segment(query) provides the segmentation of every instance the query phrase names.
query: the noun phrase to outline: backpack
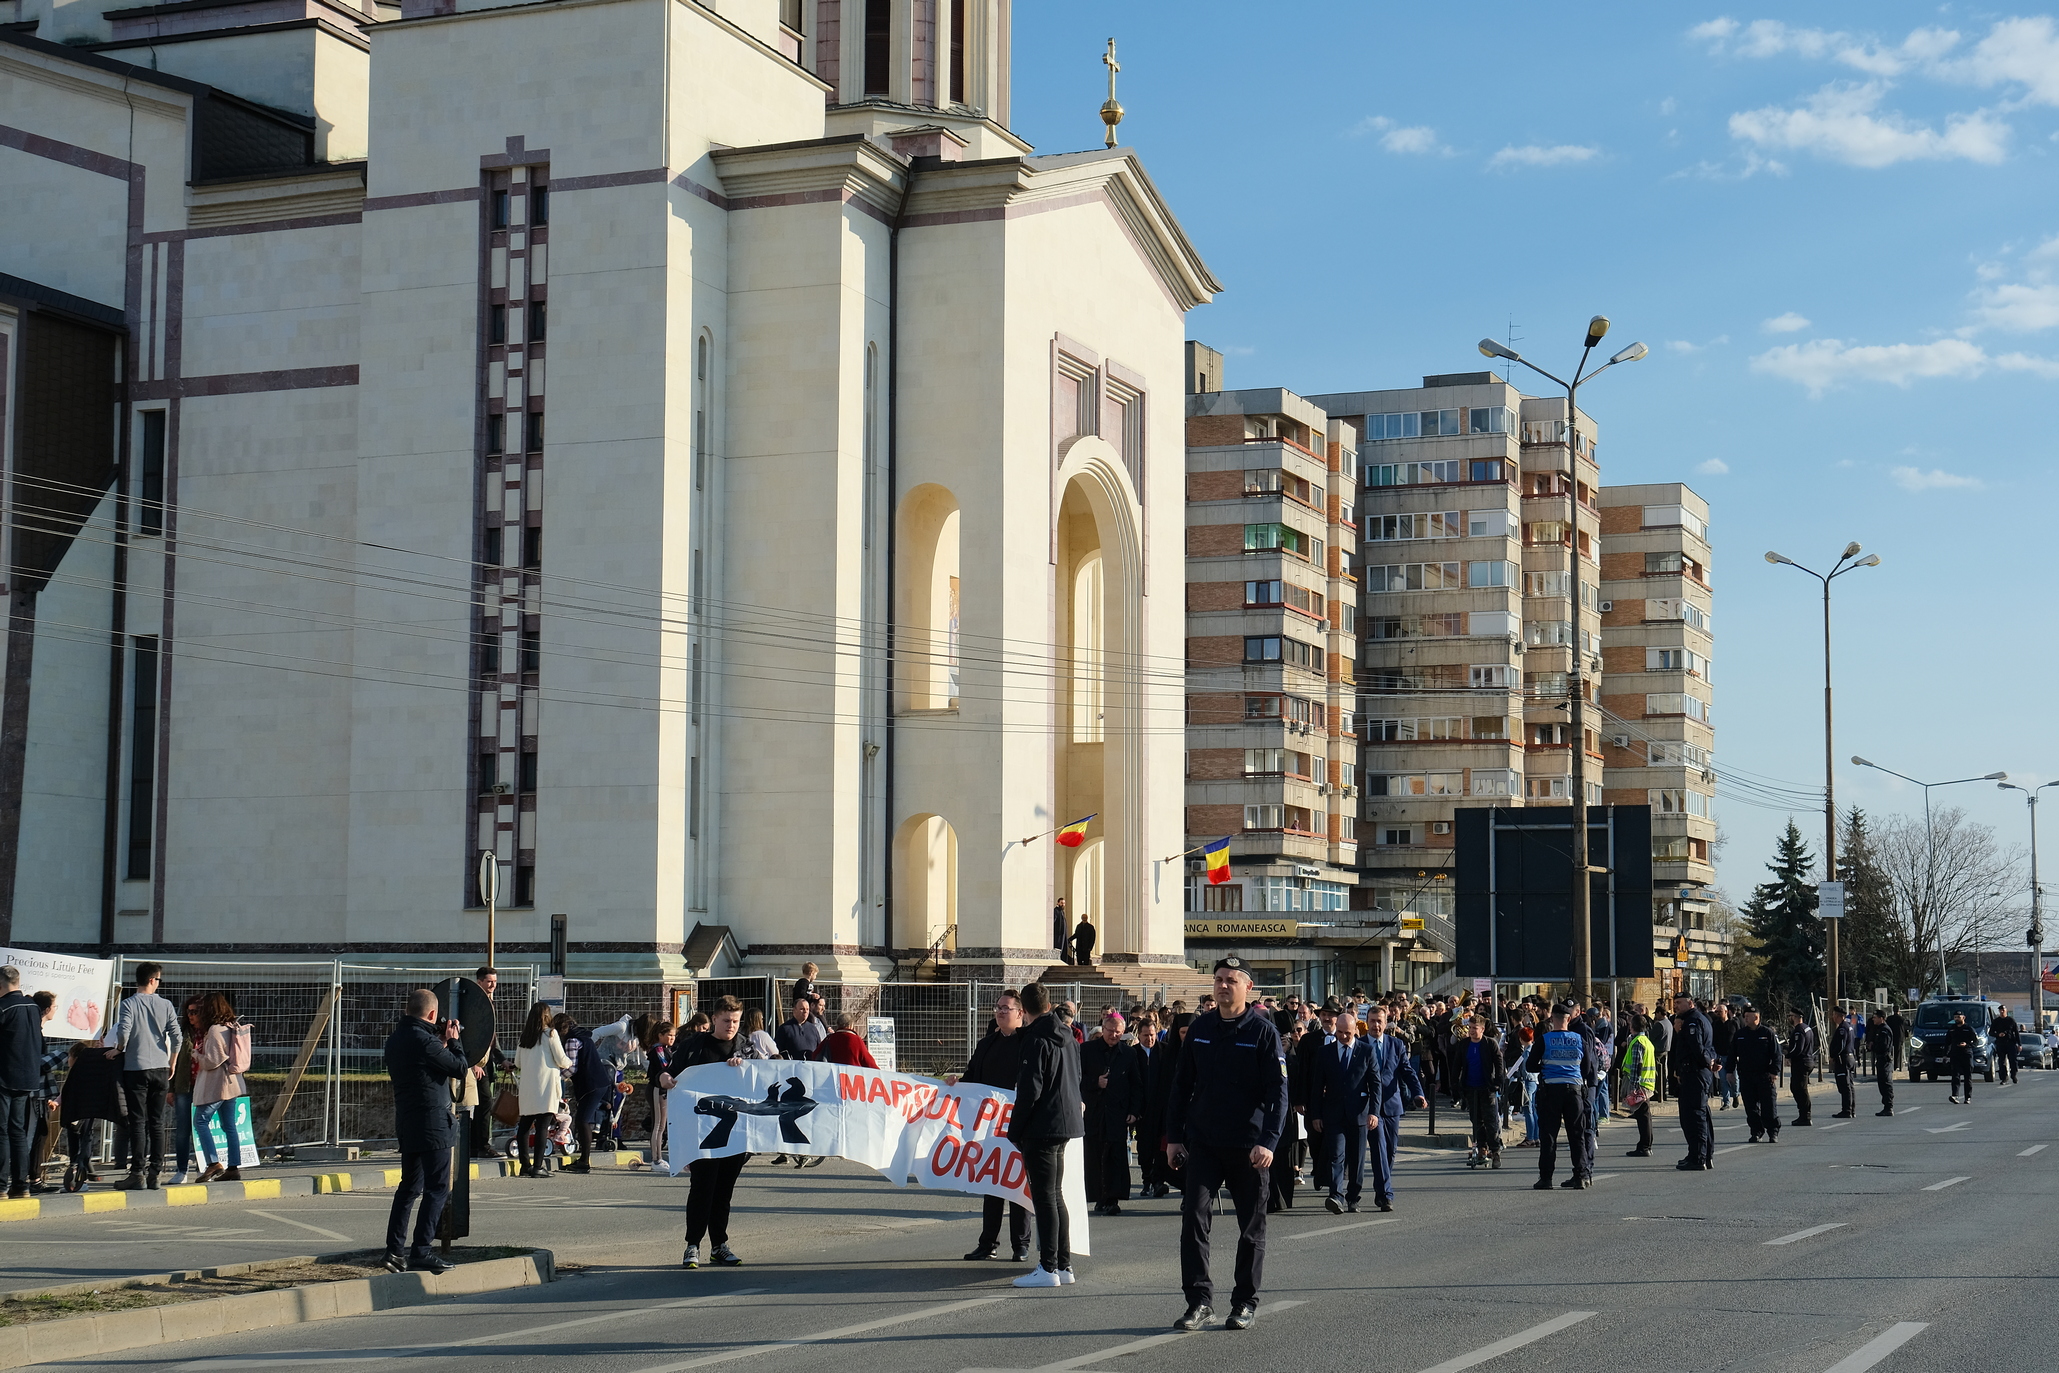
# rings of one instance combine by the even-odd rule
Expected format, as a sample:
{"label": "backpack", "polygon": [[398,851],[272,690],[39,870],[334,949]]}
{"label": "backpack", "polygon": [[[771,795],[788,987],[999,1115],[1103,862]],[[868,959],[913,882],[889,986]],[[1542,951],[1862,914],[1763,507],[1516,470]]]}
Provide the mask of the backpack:
{"label": "backpack", "polygon": [[233,1024],[225,1067],[234,1074],[241,1075],[249,1072],[252,1062],[252,1028],[248,1023]]}

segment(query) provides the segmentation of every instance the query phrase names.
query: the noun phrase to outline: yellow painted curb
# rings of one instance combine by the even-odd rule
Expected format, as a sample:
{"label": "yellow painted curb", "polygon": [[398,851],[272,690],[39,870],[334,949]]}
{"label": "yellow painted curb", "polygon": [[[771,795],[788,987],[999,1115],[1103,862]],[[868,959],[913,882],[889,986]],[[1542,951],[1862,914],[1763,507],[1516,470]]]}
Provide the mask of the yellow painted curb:
{"label": "yellow painted curb", "polygon": [[125,1193],[117,1192],[82,1193],[83,1213],[89,1213],[122,1210],[127,1208],[127,1197]]}
{"label": "yellow painted curb", "polygon": [[272,1199],[281,1197],[281,1182],[277,1178],[242,1181],[244,1199]]}
{"label": "yellow painted curb", "polygon": [[171,1207],[207,1204],[208,1190],[205,1185],[170,1186],[164,1189],[167,1206]]}
{"label": "yellow painted curb", "polygon": [[383,1169],[384,1184],[388,1187],[396,1188],[400,1185],[403,1175],[403,1170],[398,1168]]}
{"label": "yellow painted curb", "polygon": [[340,1193],[352,1191],[352,1179],[349,1173],[316,1174],[313,1178],[313,1190],[318,1194]]}
{"label": "yellow painted curb", "polygon": [[41,1207],[40,1200],[35,1198],[0,1200],[0,1221],[8,1221],[32,1219],[39,1216]]}

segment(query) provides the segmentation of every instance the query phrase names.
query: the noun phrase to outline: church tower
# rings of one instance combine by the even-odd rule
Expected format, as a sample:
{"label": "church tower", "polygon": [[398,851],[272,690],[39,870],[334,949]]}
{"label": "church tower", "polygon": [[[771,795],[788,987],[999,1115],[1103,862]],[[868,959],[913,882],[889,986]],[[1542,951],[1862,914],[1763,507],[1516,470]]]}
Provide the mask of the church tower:
{"label": "church tower", "polygon": [[832,134],[862,133],[887,143],[905,155],[936,155],[952,160],[1018,155],[1030,149],[1009,133],[1011,0],[782,0],[782,24],[799,42],[801,63],[829,84],[827,131]]}

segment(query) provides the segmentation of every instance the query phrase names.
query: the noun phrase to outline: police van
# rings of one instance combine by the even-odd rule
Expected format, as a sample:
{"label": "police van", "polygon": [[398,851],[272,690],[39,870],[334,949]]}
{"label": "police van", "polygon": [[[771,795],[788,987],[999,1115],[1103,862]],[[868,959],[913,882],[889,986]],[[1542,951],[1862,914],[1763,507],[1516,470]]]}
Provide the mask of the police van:
{"label": "police van", "polygon": [[1950,1055],[1945,1038],[1960,1014],[1965,1014],[1967,1026],[1977,1035],[1972,1046],[1972,1069],[1987,1082],[1993,1082],[1994,1046],[1989,1027],[1997,1007],[1982,997],[1977,998],[1956,994],[1931,995],[1917,1007],[1911,1031],[1909,1069],[1910,1081],[1935,1081],[1941,1076],[1950,1077]]}

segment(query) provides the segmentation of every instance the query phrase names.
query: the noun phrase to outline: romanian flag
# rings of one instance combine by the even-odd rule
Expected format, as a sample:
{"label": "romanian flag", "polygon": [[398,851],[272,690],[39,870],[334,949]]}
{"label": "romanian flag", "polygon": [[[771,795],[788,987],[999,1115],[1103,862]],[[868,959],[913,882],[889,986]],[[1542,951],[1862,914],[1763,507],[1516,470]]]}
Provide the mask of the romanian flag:
{"label": "romanian flag", "polygon": [[1215,843],[1204,847],[1203,852],[1209,884],[1222,884],[1232,880],[1229,855],[1230,838],[1226,837]]}
{"label": "romanian flag", "polygon": [[1085,841],[1087,824],[1099,814],[1095,813],[1065,825],[1056,831],[1056,843],[1066,847],[1079,847]]}

